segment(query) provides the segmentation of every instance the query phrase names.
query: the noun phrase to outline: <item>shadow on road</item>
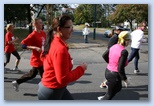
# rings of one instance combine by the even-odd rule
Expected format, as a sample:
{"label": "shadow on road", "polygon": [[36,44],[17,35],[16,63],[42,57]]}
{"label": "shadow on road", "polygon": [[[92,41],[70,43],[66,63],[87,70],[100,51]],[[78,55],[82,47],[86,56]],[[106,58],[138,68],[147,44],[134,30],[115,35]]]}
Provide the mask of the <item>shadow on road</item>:
{"label": "shadow on road", "polygon": [[80,81],[82,80],[78,81],[72,82],[68,85],[73,85],[77,83],[81,84],[85,84],[92,83],[91,81],[82,81],[84,80]]}
{"label": "shadow on road", "polygon": [[[116,94],[114,98],[111,100],[139,100],[140,97],[141,99],[141,97],[146,99],[147,101],[148,95],[149,94],[140,94],[136,92],[141,91],[145,92],[143,91],[148,91],[148,85],[144,85],[142,86],[132,86],[131,88],[131,86],[127,88],[123,88],[120,92]],[[88,92],[84,93],[74,93],[72,94],[74,98],[74,99],[79,100],[97,100],[98,95],[99,96],[102,96],[106,93],[104,92]]]}

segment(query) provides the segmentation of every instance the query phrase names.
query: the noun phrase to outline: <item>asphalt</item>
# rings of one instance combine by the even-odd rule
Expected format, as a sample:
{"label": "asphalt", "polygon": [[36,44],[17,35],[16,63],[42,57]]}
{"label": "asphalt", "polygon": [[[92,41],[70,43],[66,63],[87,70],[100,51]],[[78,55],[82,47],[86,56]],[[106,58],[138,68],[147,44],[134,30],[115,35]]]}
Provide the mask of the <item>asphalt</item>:
{"label": "asphalt", "polygon": [[[69,91],[72,93],[73,97],[77,100],[97,100],[97,97],[103,95],[106,91],[106,89],[101,89],[99,86],[101,82],[106,78],[104,76],[106,65],[105,61],[101,58],[102,54],[106,49],[107,44],[109,40],[105,38],[105,40],[99,39],[99,33],[95,35],[98,37],[94,40],[93,38],[93,34],[88,37],[89,43],[84,43],[83,36],[78,33],[80,33],[79,31],[75,31],[71,37],[67,42],[69,46],[69,51],[74,61],[74,68],[78,65],[83,62],[85,62],[88,64],[88,68],[85,74],[78,80],[69,84],[68,87]],[[19,54],[23,54],[21,56],[21,60],[19,66],[21,70],[20,74],[16,71],[9,70],[13,68],[14,68],[15,57],[11,55],[11,58],[10,63],[6,66],[5,70],[7,70],[7,73],[4,73],[4,100],[8,101],[13,100],[38,100],[37,98],[37,94],[38,84],[40,80],[40,76],[39,75],[35,78],[20,85],[20,90],[19,92],[15,92],[12,86],[11,82],[16,79],[20,77],[22,75],[28,72],[31,67],[29,63],[29,60],[31,52],[27,50],[22,53],[22,51],[19,51]],[[148,101],[150,96],[148,92],[149,91],[148,86],[148,85],[150,81],[148,67],[149,69],[148,58],[148,43],[144,43],[141,47],[140,54],[140,58],[139,65],[141,70],[142,70],[140,74],[138,75],[134,74],[133,71],[134,68],[133,61],[126,67],[127,72],[127,75],[131,81],[131,84],[126,89],[124,86],[123,90],[114,97],[113,100],[141,100]],[[130,46],[130,45],[126,48],[130,54],[131,51]]]}

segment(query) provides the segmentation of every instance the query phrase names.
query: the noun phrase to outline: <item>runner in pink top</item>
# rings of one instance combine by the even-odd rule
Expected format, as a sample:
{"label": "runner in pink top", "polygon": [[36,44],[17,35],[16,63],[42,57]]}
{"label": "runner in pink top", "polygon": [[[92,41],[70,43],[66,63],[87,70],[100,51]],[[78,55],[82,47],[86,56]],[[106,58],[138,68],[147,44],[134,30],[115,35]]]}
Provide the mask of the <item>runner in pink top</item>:
{"label": "runner in pink top", "polygon": [[127,78],[125,74],[125,66],[126,66],[128,62],[127,63],[128,52],[125,48],[125,46],[128,46],[130,39],[130,33],[129,35],[128,31],[123,31],[119,34],[118,39],[118,43],[112,46],[109,50],[108,54],[105,54],[109,57],[108,60],[104,60],[108,62],[108,63],[105,73],[105,78],[107,79],[107,83],[106,83],[108,87],[108,90],[104,96],[102,96],[98,97],[98,100],[111,100],[116,94],[117,93],[121,90],[122,86],[122,81],[123,79],[126,83],[127,81],[128,83]]}
{"label": "runner in pink top", "polygon": [[[118,68],[119,62],[118,63],[120,56],[121,58],[121,52],[126,48],[124,46],[119,44],[114,44],[116,45],[112,48],[111,46],[112,49],[109,50],[110,54],[109,55],[109,61],[110,59],[108,66],[107,64],[107,69],[112,70],[114,72],[118,72]],[[125,63],[128,64],[128,63],[129,62]],[[119,52],[114,52],[117,51]]]}

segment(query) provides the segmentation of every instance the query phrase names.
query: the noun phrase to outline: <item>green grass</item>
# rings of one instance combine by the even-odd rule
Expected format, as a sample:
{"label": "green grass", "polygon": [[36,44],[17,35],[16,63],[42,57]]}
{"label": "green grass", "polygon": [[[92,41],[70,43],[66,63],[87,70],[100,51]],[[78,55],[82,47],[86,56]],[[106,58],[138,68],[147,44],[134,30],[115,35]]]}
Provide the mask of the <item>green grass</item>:
{"label": "green grass", "polygon": [[[21,41],[25,38],[26,38],[29,32],[29,30],[27,29],[14,29],[14,33],[13,31],[14,36],[19,38],[19,39],[15,44],[16,49],[19,51],[21,51],[22,50],[21,45]],[[107,30],[111,28],[96,28],[96,32],[101,32],[102,33]],[[84,25],[76,25],[75,27],[74,25],[74,30],[82,30],[84,27]],[[148,30],[146,30],[144,34],[147,35],[148,35]],[[90,28],[90,29],[93,33],[94,28]],[[4,30],[4,34],[6,34],[6,30]]]}
{"label": "green grass", "polygon": [[[106,31],[106,30],[113,29],[111,28],[96,28],[97,33],[98,32],[102,32],[102,33]],[[82,23],[82,25],[75,25],[74,28],[76,30],[81,30],[85,27]],[[90,31],[93,31],[95,29],[90,27],[89,26]]]}

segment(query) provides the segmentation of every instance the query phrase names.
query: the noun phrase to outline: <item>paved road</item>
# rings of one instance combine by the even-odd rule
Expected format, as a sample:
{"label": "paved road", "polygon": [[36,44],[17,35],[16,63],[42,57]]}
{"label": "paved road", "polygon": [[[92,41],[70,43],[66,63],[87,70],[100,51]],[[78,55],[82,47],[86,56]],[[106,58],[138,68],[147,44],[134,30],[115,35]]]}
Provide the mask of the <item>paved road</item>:
{"label": "paved road", "polygon": [[[75,32],[77,33],[73,33],[73,36],[68,42],[71,48],[69,51],[74,61],[74,68],[78,65],[83,62],[87,62],[88,64],[88,69],[82,77],[78,80],[69,84],[68,87],[69,91],[72,93],[73,97],[77,100],[97,100],[97,97],[103,95],[106,91],[105,87],[104,89],[99,88],[100,83],[104,80],[104,76],[106,65],[105,61],[101,58],[102,52],[106,50],[107,39],[105,40],[100,39],[92,40],[91,36],[89,39],[89,43],[85,44],[83,41],[82,37],[77,34],[81,32]],[[117,94],[113,99],[116,100],[149,100],[148,89],[149,80],[148,71],[148,44],[146,43],[147,44],[143,44],[142,49],[141,47],[139,66],[140,70],[142,70],[140,74],[136,76],[133,72],[134,68],[133,62],[130,63],[126,68],[127,78],[128,76],[131,80],[131,84],[127,88],[123,87],[122,91]],[[20,85],[20,90],[19,92],[15,92],[10,82],[18,78],[23,74],[27,72],[31,68],[29,64],[30,51],[26,51],[22,56],[21,58],[21,62],[19,68],[22,69],[22,73],[12,72],[14,71],[7,71],[9,72],[4,74],[5,79],[4,80],[4,100],[38,100],[37,97],[37,92],[38,86],[37,84],[39,83],[40,79],[39,75],[34,79]],[[10,64],[8,64],[6,68],[13,68],[15,59],[12,55],[11,59]],[[131,46],[127,47],[127,48],[130,53],[130,47]]]}

